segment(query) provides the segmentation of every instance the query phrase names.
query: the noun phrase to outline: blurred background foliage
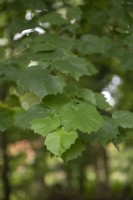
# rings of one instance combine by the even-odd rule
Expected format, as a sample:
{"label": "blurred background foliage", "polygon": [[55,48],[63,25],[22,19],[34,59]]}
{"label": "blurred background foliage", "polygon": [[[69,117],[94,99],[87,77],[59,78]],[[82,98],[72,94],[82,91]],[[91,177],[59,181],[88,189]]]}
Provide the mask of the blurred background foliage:
{"label": "blurred background foliage", "polygon": [[[80,53],[90,58],[98,69],[98,73],[89,79],[85,77],[81,78],[81,84],[87,85],[95,91],[104,93],[113,110],[121,109],[133,111],[133,47],[133,0],[71,0],[67,1],[59,0],[29,0],[25,1],[19,0],[0,0],[0,74],[0,89],[1,107],[5,105],[1,102],[5,101],[11,107],[17,108],[20,106],[27,108],[39,100],[35,96],[30,94],[22,95],[19,98],[14,86],[13,79],[15,79],[15,73],[13,59],[8,63],[10,69],[2,67],[4,56],[11,57],[13,49],[23,38],[27,39],[25,43],[21,42],[17,53],[30,42],[30,38],[34,38],[34,34],[40,34],[45,32],[55,32],[75,38],[79,38],[83,34],[95,34],[101,37],[106,37],[111,40],[113,46],[113,50],[99,43],[95,47],[92,38],[91,50],[84,47],[80,47]],[[65,163],[60,159],[52,156],[47,153],[43,143],[43,138],[30,131],[10,127],[4,134],[0,133],[0,199],[5,200],[34,200],[38,199],[43,200],[69,200],[73,199],[82,200],[94,199],[99,200],[133,200],[133,155],[132,151],[133,141],[133,131],[129,130],[123,131],[122,143],[119,151],[110,142],[105,148],[95,144],[88,144],[87,149],[80,158]],[[65,18],[59,16],[66,16],[67,9],[70,23],[66,25]],[[25,60],[18,59],[20,65],[27,62],[25,55]],[[7,115],[7,127],[10,126],[10,120]],[[27,32],[23,31],[27,29],[33,29]],[[92,55],[96,50],[98,51],[96,55]],[[5,95],[8,89],[8,94],[5,100]],[[6,79],[3,75],[3,70],[6,75]],[[7,177],[2,176],[4,171]],[[87,55],[87,51],[91,52]],[[101,55],[102,51],[106,51]]]}

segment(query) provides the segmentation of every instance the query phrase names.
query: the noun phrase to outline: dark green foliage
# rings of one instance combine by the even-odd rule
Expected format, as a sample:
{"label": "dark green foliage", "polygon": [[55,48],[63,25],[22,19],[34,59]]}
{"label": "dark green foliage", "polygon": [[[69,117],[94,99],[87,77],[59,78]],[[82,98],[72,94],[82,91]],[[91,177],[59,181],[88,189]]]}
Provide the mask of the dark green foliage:
{"label": "dark green foliage", "polygon": [[[58,156],[63,155],[64,160],[69,160],[69,152],[70,154],[70,159],[77,157],[84,148],[84,136],[86,135],[88,143],[96,142],[103,145],[115,139],[119,139],[121,132],[117,127],[132,128],[133,114],[128,112],[116,111],[113,115],[113,120],[111,117],[112,110],[101,93],[103,89],[109,82],[105,83],[106,76],[110,73],[110,75],[117,73],[121,74],[128,70],[132,70],[132,57],[133,49],[131,44],[133,40],[132,31],[133,27],[132,25],[133,21],[131,9],[129,9],[129,3],[126,1],[103,0],[94,2],[90,1],[85,1],[76,6],[75,1],[69,2],[62,1],[60,2],[40,1],[36,2],[35,0],[25,2],[15,1],[1,2],[1,17],[0,26],[2,27],[0,32],[2,39],[6,38],[7,42],[3,46],[3,50],[1,50],[0,70],[1,84],[8,84],[8,90],[3,104],[10,104],[10,99],[13,93],[17,96],[19,102],[13,110],[15,117],[15,122],[14,126],[25,129],[26,128],[30,129],[46,138],[45,144],[50,152]],[[8,130],[13,123],[10,114],[5,111],[1,110],[0,114],[2,118],[0,122],[1,131]],[[35,100],[25,97],[28,95],[34,96]],[[42,31],[39,36],[37,27]],[[79,143],[79,150],[76,150]],[[30,32],[24,30],[28,28]],[[79,141],[78,136],[83,142]],[[55,149],[52,147],[54,142]],[[19,34],[18,39],[16,34]],[[105,72],[101,73],[106,68]]]}

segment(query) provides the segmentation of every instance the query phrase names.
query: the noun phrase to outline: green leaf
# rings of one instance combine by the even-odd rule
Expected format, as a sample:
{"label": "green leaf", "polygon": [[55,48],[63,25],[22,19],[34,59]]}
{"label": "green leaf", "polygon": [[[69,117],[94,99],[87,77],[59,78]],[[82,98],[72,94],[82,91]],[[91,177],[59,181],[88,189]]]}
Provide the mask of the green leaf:
{"label": "green leaf", "polygon": [[104,117],[104,123],[102,127],[97,131],[99,132],[91,133],[89,136],[89,141],[92,142],[97,142],[101,145],[103,145],[103,146],[107,144],[107,142],[111,141],[112,139],[116,139],[120,133],[118,129],[118,127],[116,121],[113,119],[108,117]]}
{"label": "green leaf", "polygon": [[61,156],[62,154],[63,153],[73,144],[78,136],[77,132],[72,130],[73,131],[68,132],[63,128],[62,128],[58,130],[48,134],[45,141],[45,144],[48,150],[52,153],[57,156]]}
{"label": "green leaf", "polygon": [[18,79],[18,85],[20,85],[23,90],[27,90],[34,93],[35,94],[41,99],[45,96],[49,94],[54,94],[61,93],[63,92],[63,88],[65,85],[64,81],[58,77],[52,75],[47,72],[43,69],[37,66],[35,67],[30,67],[20,74],[19,78]]}
{"label": "green leaf", "polygon": [[97,93],[95,93],[96,103],[96,104],[99,109],[104,110],[110,108],[110,106],[106,100],[106,99],[103,94]]}
{"label": "green leaf", "polygon": [[[38,45],[45,45],[41,47],[44,48],[46,47],[44,46],[51,48],[51,50],[62,48],[66,49],[70,49],[74,48],[75,42],[75,40],[73,38],[63,37],[60,36],[55,34],[46,34],[39,36],[35,38],[35,47],[38,43]],[[39,48],[38,49],[39,51]]]}
{"label": "green leaf", "polygon": [[88,103],[80,102],[79,104],[75,105],[70,103],[64,106],[61,111],[60,114],[61,119],[61,123],[65,128],[65,129],[69,131],[72,130],[77,130],[77,129],[83,132],[91,133],[92,131],[96,131],[102,126],[103,122],[103,120],[99,113],[97,112],[96,108],[92,105]]}
{"label": "green leaf", "polygon": [[46,52],[55,50],[57,47],[56,45],[48,42],[46,43],[41,43],[35,44],[32,48],[33,53],[42,52]]}
{"label": "green leaf", "polygon": [[59,25],[59,26],[67,23],[68,22],[64,19],[63,18],[61,15],[61,14],[58,13],[53,11],[53,12],[50,13],[45,15],[45,16],[39,18],[42,23],[44,23],[48,22],[52,25]]}
{"label": "green leaf", "polygon": [[47,134],[51,132],[56,130],[60,125],[60,120],[58,115],[54,116],[53,118],[49,116],[44,118],[38,118],[31,121],[31,129],[33,129],[35,133],[37,133],[43,136],[43,137],[47,136]]}
{"label": "green leaf", "polygon": [[96,35],[86,34],[88,35],[83,35],[81,38],[81,40],[77,45],[79,52],[81,52],[83,54],[100,54],[98,53],[104,54],[106,53],[110,46],[110,40],[106,37],[100,37]]}
{"label": "green leaf", "polygon": [[85,144],[82,142],[78,140],[75,140],[77,141],[73,144],[71,146],[67,151],[63,153],[62,157],[64,161],[69,161],[70,160],[77,159],[82,153],[85,149]]}
{"label": "green leaf", "polygon": [[70,20],[74,19],[79,20],[80,20],[82,13],[80,8],[78,7],[71,7],[67,8],[67,19]]}
{"label": "green leaf", "polygon": [[3,132],[8,129],[13,125],[13,112],[5,108],[0,108],[0,132]]}
{"label": "green leaf", "polygon": [[20,69],[18,65],[17,67],[15,63],[7,63],[7,61],[5,65],[5,63],[0,63],[0,76],[2,76],[4,80],[11,81],[15,81],[16,82],[17,81],[17,77],[20,72]]}
{"label": "green leaf", "polygon": [[71,100],[63,94],[58,94],[56,95],[50,95],[46,96],[43,100],[44,104],[51,109],[56,113],[60,113],[60,112],[65,105]]}
{"label": "green leaf", "polygon": [[96,105],[96,101],[95,94],[90,90],[86,88],[80,88],[77,93],[77,96],[80,97],[86,101],[91,103],[95,105]]}
{"label": "green leaf", "polygon": [[57,69],[64,73],[69,74],[75,78],[77,81],[81,76],[86,75],[90,75],[89,70],[87,68],[88,63],[83,59],[76,57],[74,58],[70,58],[66,60],[61,60],[52,62],[52,64],[51,65]]}
{"label": "green leaf", "polygon": [[112,139],[112,142],[118,151],[120,150],[120,144],[126,140],[127,136],[127,133],[124,129],[124,131],[120,133],[117,137],[117,138]]}
{"label": "green leaf", "polygon": [[131,52],[127,51],[129,52],[125,52],[122,59],[121,60],[121,65],[124,70],[130,70],[128,71],[133,70],[133,61],[132,50]]}
{"label": "green leaf", "polygon": [[128,111],[117,111],[113,113],[112,117],[115,119],[119,126],[123,127],[124,128],[133,128],[133,113]]}
{"label": "green leaf", "polygon": [[91,75],[94,75],[98,73],[98,71],[95,67],[91,62],[92,61],[87,60],[88,65],[87,66],[88,70]]}
{"label": "green leaf", "polygon": [[28,111],[23,111],[16,113],[15,120],[15,122],[16,126],[20,127],[24,129],[25,128],[30,128],[30,122],[34,119],[39,118],[43,118],[47,116],[48,116],[48,115],[50,112],[50,110],[46,107],[44,105],[38,104],[37,105],[33,105]]}

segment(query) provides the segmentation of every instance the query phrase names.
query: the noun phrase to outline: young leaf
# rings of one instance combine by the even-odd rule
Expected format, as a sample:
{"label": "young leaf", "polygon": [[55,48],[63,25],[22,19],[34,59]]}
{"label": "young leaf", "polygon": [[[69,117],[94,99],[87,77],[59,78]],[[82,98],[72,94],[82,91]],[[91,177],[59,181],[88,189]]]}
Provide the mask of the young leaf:
{"label": "young leaf", "polygon": [[61,156],[62,154],[63,153],[73,144],[78,136],[77,132],[72,130],[73,131],[67,132],[64,128],[60,128],[62,129],[59,129],[53,132],[48,134],[46,137],[45,144],[48,150],[52,153],[57,156]]}
{"label": "young leaf", "polygon": [[79,157],[85,149],[85,144],[82,142],[78,140],[75,140],[77,141],[73,144],[71,146],[67,151],[63,153],[62,157],[64,161],[67,161],[75,159]]}
{"label": "young leaf", "polygon": [[31,129],[33,129],[35,133],[37,133],[43,136],[43,137],[47,136],[47,134],[51,132],[56,130],[59,126],[60,124],[60,120],[58,115],[54,116],[53,118],[49,116],[44,118],[38,118],[31,121]]}

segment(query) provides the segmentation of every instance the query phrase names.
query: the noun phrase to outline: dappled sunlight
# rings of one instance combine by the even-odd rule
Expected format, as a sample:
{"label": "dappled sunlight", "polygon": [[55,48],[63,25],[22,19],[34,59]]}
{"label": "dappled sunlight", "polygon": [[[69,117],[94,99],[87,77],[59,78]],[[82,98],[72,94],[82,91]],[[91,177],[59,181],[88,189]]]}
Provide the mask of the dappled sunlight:
{"label": "dappled sunlight", "polygon": [[33,29],[29,29],[25,30],[20,33],[16,33],[14,36],[13,40],[17,40],[20,39],[26,35],[27,36],[29,36],[30,33],[37,32],[39,34],[44,34],[45,32],[45,30],[40,27],[36,27]]}
{"label": "dappled sunlight", "polygon": [[14,144],[9,145],[8,150],[9,155],[12,156],[18,156],[18,155],[23,153],[24,155],[25,153],[26,158],[26,162],[30,164],[32,164],[34,161],[36,157],[36,155],[35,151],[34,151],[31,143],[25,140],[21,141],[19,141]]}
{"label": "dappled sunlight", "polygon": [[29,10],[27,10],[25,15],[25,19],[28,20],[32,20],[32,19],[34,16],[34,14]]}
{"label": "dappled sunlight", "polygon": [[100,92],[105,96],[107,102],[112,106],[116,105],[115,104],[115,102],[110,92],[102,90],[104,91]]}
{"label": "dappled sunlight", "polygon": [[118,91],[118,87],[122,84],[122,80],[121,79],[118,75],[114,75],[112,78],[112,79],[107,86],[103,89],[101,93],[104,95],[107,100],[108,103],[112,106],[114,106],[118,101],[120,97],[120,93]]}
{"label": "dappled sunlight", "polygon": [[66,173],[62,171],[63,172],[59,171],[54,171],[56,172],[49,172],[45,175],[44,180],[47,185],[50,186],[60,183],[58,184],[64,184],[66,181]]}
{"label": "dappled sunlight", "polygon": [[127,174],[119,172],[113,172],[110,177],[111,181],[119,181],[121,183],[126,183],[128,179]]}

